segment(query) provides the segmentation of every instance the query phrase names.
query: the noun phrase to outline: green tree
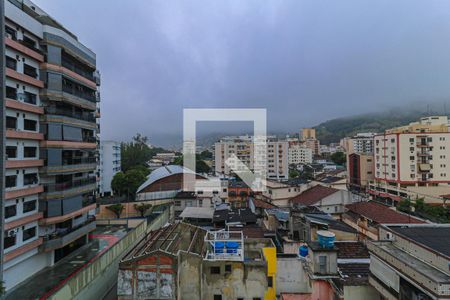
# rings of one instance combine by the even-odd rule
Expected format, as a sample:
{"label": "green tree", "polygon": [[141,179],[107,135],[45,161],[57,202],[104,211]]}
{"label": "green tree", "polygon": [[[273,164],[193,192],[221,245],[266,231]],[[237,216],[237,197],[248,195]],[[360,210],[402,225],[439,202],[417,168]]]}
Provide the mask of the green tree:
{"label": "green tree", "polygon": [[[211,169],[207,163],[203,160],[201,159],[199,155],[196,155],[196,172],[199,173],[208,173],[212,170]],[[174,165],[178,165],[183,166],[183,156],[180,156],[176,158],[172,164]]]}
{"label": "green tree", "polygon": [[345,153],[341,152],[336,152],[332,154],[330,158],[336,164],[340,165],[344,165],[346,161],[346,157]]}
{"label": "green tree", "polygon": [[134,204],[134,208],[140,213],[141,217],[145,217],[144,216],[152,207],[152,205],[150,204],[141,203],[139,204]]}
{"label": "green tree", "polygon": [[130,197],[134,198],[134,197],[139,186],[145,181],[146,177],[146,172],[145,172],[139,168],[136,168],[129,170],[125,173],[127,188],[127,195],[130,200]]}
{"label": "green tree", "polygon": [[115,174],[111,182],[111,187],[114,192],[120,196],[127,193],[127,182],[125,173],[121,172],[119,172]]}
{"label": "green tree", "polygon": [[117,218],[120,218],[120,216],[124,208],[125,207],[121,204],[120,203],[116,204],[113,204],[106,207],[107,209],[111,211],[115,214]]}
{"label": "green tree", "polygon": [[397,207],[398,210],[404,212],[410,212],[411,210],[411,201],[409,199],[405,199],[405,200],[400,201]]}
{"label": "green tree", "polygon": [[213,157],[213,153],[208,150],[205,150],[201,152],[199,156],[201,158],[199,159],[206,160],[211,160]]}
{"label": "green tree", "polygon": [[300,176],[300,172],[299,174],[298,170],[294,169],[290,169],[289,172],[289,178],[296,178]]}

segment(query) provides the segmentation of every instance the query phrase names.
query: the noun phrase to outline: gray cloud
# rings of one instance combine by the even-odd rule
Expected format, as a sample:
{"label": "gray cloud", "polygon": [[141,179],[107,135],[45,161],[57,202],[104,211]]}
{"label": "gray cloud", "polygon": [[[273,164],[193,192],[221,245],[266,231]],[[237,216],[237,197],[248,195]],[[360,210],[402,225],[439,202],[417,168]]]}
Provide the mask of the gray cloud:
{"label": "gray cloud", "polygon": [[312,125],[330,118],[375,110],[412,101],[442,101],[450,99],[450,2],[446,0],[389,0],[367,1],[356,0],[336,1],[332,0],[252,1],[187,1],[35,0],[37,4],[57,19],[97,53],[99,69],[102,73],[102,137],[121,140],[128,139],[136,132],[144,133],[157,143],[169,143],[181,132],[183,107],[262,107],[268,109],[269,129],[273,131],[294,131],[303,126]]}

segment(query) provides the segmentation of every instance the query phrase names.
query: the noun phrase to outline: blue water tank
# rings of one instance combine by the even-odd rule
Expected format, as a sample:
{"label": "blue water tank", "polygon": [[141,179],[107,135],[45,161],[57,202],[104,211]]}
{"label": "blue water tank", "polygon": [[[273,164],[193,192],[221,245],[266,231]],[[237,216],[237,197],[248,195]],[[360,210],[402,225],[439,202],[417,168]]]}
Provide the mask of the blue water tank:
{"label": "blue water tank", "polygon": [[321,230],[319,231],[317,231],[318,239],[318,241],[321,247],[326,248],[333,248],[334,246],[335,238],[335,234],[329,231]]}
{"label": "blue water tank", "polygon": [[308,247],[305,245],[303,245],[299,247],[299,255],[302,257],[306,257],[308,254]]}

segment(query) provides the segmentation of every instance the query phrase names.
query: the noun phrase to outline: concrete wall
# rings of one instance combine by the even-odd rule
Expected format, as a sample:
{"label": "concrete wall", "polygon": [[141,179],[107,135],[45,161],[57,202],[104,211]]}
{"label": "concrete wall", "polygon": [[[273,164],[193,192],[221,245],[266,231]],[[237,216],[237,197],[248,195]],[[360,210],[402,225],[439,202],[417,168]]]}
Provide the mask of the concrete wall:
{"label": "concrete wall", "polygon": [[301,261],[296,257],[282,257],[278,256],[277,259],[277,274],[276,278],[277,284],[277,288],[276,292],[278,296],[281,293],[312,293],[312,288],[310,284],[308,276],[305,272],[302,265]]}
{"label": "concrete wall", "polygon": [[[123,203],[121,203],[124,207],[120,217],[122,218],[133,217],[137,217],[141,216],[139,211],[138,211],[133,207],[137,204],[145,203],[146,204],[150,204],[154,206],[162,204],[172,203],[172,199],[160,199],[162,200],[146,201],[138,201]],[[97,215],[96,214],[97,219],[116,219],[117,217],[112,211],[106,208],[112,204],[108,204],[106,205],[100,205],[99,208]]]}
{"label": "concrete wall", "polygon": [[344,299],[347,300],[362,300],[360,299],[369,300],[378,300],[380,299],[380,295],[377,291],[376,289],[369,285],[363,285],[361,286],[344,286]]}
{"label": "concrete wall", "polygon": [[47,299],[102,299],[105,294],[113,287],[117,279],[118,264],[124,253],[128,251],[142,238],[145,233],[163,226],[169,220],[169,212],[167,208],[163,213],[150,224],[143,223],[137,227],[95,260],[66,282],[67,283]]}

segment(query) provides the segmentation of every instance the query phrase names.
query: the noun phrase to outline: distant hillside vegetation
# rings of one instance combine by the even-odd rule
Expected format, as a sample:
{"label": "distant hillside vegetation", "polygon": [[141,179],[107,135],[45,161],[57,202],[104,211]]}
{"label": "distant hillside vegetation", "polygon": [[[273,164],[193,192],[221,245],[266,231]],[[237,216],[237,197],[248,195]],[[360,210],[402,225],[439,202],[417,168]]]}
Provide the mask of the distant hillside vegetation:
{"label": "distant hillside vegetation", "polygon": [[[347,136],[351,136],[359,132],[382,132],[386,129],[399,126],[406,125],[411,122],[417,121],[422,117],[427,115],[423,111],[415,110],[401,111],[405,109],[399,109],[397,110],[392,110],[376,113],[372,113],[335,119],[324,122],[316,126],[316,130],[317,138],[320,140],[321,144],[327,144],[340,141],[340,139]],[[430,112],[430,115],[442,115],[444,112],[435,110],[435,112]]]}

